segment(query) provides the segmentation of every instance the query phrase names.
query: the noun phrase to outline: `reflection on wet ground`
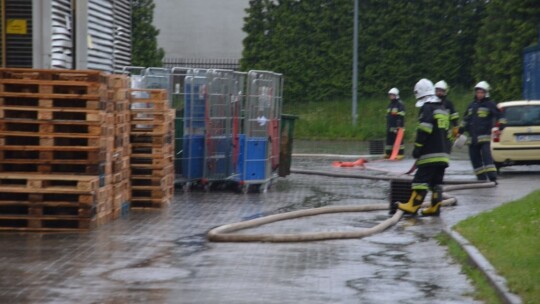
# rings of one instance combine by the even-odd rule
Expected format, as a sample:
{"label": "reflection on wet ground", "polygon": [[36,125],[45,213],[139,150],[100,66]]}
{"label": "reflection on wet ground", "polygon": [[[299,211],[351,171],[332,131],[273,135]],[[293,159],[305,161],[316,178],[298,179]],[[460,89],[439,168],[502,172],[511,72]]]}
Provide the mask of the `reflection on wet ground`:
{"label": "reflection on wet ground", "polygon": [[[389,182],[295,175],[277,181],[267,194],[240,194],[227,192],[175,194],[175,203],[168,209],[154,212],[134,212],[128,217],[88,233],[74,234],[32,234],[0,233],[0,263],[2,270],[0,277],[0,303],[294,303],[474,303],[469,282],[434,239],[444,225],[451,225],[469,216],[523,196],[538,186],[529,174],[538,174],[538,167],[506,169],[497,188],[454,192],[460,202],[458,206],[444,209],[441,218],[408,218],[383,233],[363,239],[283,244],[251,243],[208,243],[204,235],[209,229],[224,224],[281,212],[332,205],[387,203]],[[372,226],[388,217],[384,211],[356,214],[334,214],[276,223],[252,229],[245,233],[337,231]],[[316,158],[294,158],[294,166],[322,170],[343,170],[330,167],[332,159]],[[448,174],[456,178],[472,178],[468,161],[457,153]],[[373,162],[373,166],[399,171],[411,166],[411,159],[400,162]],[[357,147],[338,150],[348,154]]]}

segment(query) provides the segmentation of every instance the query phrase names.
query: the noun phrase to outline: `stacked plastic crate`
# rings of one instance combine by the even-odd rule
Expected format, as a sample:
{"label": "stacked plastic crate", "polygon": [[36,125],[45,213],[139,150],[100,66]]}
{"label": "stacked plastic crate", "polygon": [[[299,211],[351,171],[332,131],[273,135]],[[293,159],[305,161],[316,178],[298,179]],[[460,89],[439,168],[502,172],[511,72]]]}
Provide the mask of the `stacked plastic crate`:
{"label": "stacked plastic crate", "polygon": [[279,135],[280,126],[282,99],[282,90],[283,84],[282,75],[267,71],[249,71],[247,75],[247,93],[243,119],[244,124],[242,133],[239,137],[239,153],[236,170],[238,173],[236,177],[245,193],[251,187],[257,187],[259,191],[264,192],[268,189],[279,163],[280,133]]}
{"label": "stacked plastic crate", "polygon": [[158,89],[132,89],[130,94],[131,112],[130,131],[131,153],[131,179],[132,187],[131,208],[160,208],[169,204],[172,199],[174,188],[174,168],[173,164],[174,150],[174,123],[175,111],[170,108],[166,90]]}
{"label": "stacked plastic crate", "polygon": [[207,85],[207,70],[192,69],[187,72],[184,83],[184,111],[183,128],[182,149],[180,157],[181,161],[181,180],[184,185],[184,190],[189,190],[192,185],[200,182],[204,177],[205,140],[206,126],[206,112],[207,114],[206,101],[208,96]]}
{"label": "stacked plastic crate", "polygon": [[130,122],[131,118],[130,111],[129,91],[130,85],[130,78],[125,75],[110,75],[108,83],[108,98],[110,105],[114,113],[114,149],[112,155],[112,176],[113,198],[113,220],[128,213],[130,206],[131,187],[130,176],[130,155],[131,151],[130,142]]}
{"label": "stacked plastic crate", "polygon": [[111,110],[111,103],[107,99],[107,77],[99,72],[92,71],[31,70],[25,69],[0,69],[0,230],[59,230],[88,229],[107,222],[112,218],[112,187],[111,183],[114,115]]}

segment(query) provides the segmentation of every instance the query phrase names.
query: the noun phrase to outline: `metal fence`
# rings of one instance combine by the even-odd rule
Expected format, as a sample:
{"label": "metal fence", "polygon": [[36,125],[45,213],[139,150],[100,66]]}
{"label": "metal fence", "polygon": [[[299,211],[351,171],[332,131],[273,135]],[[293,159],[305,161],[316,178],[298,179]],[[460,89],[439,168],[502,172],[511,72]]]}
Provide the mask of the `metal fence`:
{"label": "metal fence", "polygon": [[165,58],[163,61],[163,68],[171,68],[180,66],[185,67],[190,67],[204,69],[225,69],[232,70],[236,71],[240,69],[240,59],[218,58],[214,59],[194,58]]}

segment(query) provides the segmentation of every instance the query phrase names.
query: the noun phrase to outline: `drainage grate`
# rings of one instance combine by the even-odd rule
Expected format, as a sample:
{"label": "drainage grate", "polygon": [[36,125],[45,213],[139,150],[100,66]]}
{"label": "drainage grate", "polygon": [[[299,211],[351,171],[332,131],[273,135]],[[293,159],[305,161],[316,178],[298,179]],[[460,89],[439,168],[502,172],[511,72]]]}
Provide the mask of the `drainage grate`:
{"label": "drainage grate", "polygon": [[410,197],[412,192],[411,188],[412,184],[410,181],[402,181],[392,180],[390,186],[390,192],[389,196],[390,208],[390,213],[392,214],[396,211],[396,207],[395,202],[407,202]]}
{"label": "drainage grate", "polygon": [[374,155],[379,155],[384,154],[384,141],[382,140],[370,140],[369,143],[369,154]]}

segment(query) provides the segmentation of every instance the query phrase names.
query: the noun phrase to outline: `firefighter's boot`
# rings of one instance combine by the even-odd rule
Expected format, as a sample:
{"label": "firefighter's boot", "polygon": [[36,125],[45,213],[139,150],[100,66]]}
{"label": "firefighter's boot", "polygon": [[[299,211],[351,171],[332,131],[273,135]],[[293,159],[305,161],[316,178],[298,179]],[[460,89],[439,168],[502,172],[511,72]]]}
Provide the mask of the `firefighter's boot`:
{"label": "firefighter's boot", "polygon": [[426,190],[413,190],[413,191],[409,200],[407,203],[399,203],[397,207],[399,209],[407,213],[414,214],[416,214],[422,203],[427,192]]}
{"label": "firefighter's boot", "polygon": [[431,206],[427,208],[422,209],[421,211],[421,215],[424,216],[439,216],[440,214],[440,210],[443,198],[443,191],[442,187],[438,185],[433,188],[431,203]]}

